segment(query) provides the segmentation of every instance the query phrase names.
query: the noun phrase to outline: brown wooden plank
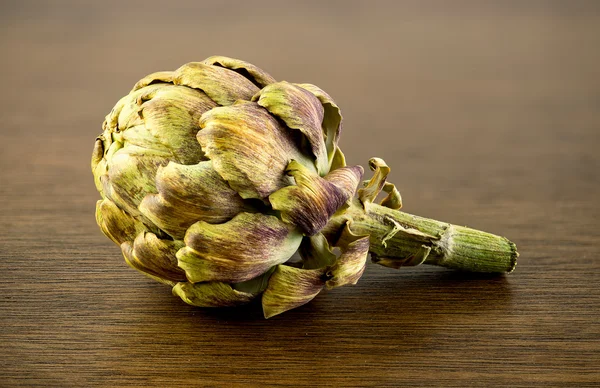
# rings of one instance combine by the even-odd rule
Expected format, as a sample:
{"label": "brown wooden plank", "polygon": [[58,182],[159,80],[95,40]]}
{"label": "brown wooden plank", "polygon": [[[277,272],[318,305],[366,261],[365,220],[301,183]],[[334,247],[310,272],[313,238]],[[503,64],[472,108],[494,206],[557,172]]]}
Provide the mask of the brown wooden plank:
{"label": "brown wooden plank", "polygon": [[[166,2],[39,2],[30,0],[0,3],[0,120],[0,386],[377,386],[439,386],[584,387],[600,385],[600,205],[600,7],[598,2],[394,2]],[[406,211],[502,234],[516,242],[522,255],[515,274],[492,279],[428,267],[393,270],[370,265],[358,285],[321,294],[310,304],[265,321],[257,305],[227,310],[201,310],[185,305],[166,288],[127,268],[117,248],[97,228],[93,213],[97,197],[88,163],[104,114],[139,78],[153,71],[169,69],[216,54],[238,57],[262,67],[278,79],[314,83],[330,93],[342,107],[345,123],[341,144],[350,162],[366,165],[369,156],[381,156],[392,168],[391,179],[402,192]]]}

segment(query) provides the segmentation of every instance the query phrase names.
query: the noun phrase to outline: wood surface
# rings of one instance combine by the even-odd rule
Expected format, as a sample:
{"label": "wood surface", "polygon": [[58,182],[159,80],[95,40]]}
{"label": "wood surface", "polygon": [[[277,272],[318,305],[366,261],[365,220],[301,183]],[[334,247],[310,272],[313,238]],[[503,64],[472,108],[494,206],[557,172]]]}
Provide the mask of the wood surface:
{"label": "wood surface", "polygon": [[[37,386],[78,387],[97,386],[220,386],[527,387],[600,387],[600,34],[600,3],[596,1],[408,2],[399,1],[261,2],[97,1],[0,1],[0,284],[0,387]],[[127,267],[117,246],[102,235],[94,220],[96,193],[88,161],[104,116],[138,79],[153,71],[170,69],[217,54],[241,58],[264,68],[279,80],[315,83],[331,94],[342,108],[345,124],[341,143],[350,163],[366,166],[369,156],[381,156],[392,168],[391,180],[400,188],[407,212],[494,232],[516,241],[521,255],[516,271],[509,276],[485,277],[424,266],[396,271],[370,264],[358,285],[322,293],[310,304],[265,321],[257,304],[237,309],[205,310],[186,306],[165,287]]]}

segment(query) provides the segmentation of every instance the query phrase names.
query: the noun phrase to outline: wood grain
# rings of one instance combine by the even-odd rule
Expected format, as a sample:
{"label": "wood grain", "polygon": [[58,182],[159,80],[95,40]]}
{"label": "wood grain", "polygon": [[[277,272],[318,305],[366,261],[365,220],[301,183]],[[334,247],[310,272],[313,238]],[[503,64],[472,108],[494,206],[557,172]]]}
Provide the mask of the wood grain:
{"label": "wood grain", "polygon": [[[597,2],[393,2],[161,2],[3,1],[0,5],[0,79],[0,307],[0,386],[161,386],[438,386],[583,387],[600,386],[600,209],[597,202],[600,195],[600,7]],[[423,266],[397,271],[370,265],[358,285],[320,294],[311,304],[265,321],[257,304],[238,309],[204,310],[186,306],[167,289],[126,267],[118,248],[102,235],[94,221],[95,191],[88,165],[94,140],[106,112],[139,78],[153,71],[169,69],[216,54],[242,58],[268,70],[276,79],[317,84],[332,95],[343,109],[345,125],[341,143],[350,163],[366,164],[370,156],[381,156],[392,168],[391,178],[403,195],[406,211],[504,235],[517,243],[521,254],[517,270],[509,276],[488,278]]]}

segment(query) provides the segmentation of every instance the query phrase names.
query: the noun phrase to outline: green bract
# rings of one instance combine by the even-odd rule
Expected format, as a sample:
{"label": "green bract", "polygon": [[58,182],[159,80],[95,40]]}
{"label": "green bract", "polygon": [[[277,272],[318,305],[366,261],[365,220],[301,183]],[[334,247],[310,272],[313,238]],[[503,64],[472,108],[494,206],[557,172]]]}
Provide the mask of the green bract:
{"label": "green bract", "polygon": [[[93,152],[92,169],[101,200],[97,202],[96,219],[104,234],[119,245],[128,264],[155,279],[173,287],[173,292],[189,304],[200,306],[231,306],[247,302],[261,295],[265,317],[269,317],[308,302],[324,288],[356,283],[364,269],[369,247],[369,236],[354,234],[343,221],[337,229],[335,238],[326,238],[321,232],[332,216],[354,196],[363,175],[362,166],[347,167],[338,143],[342,120],[339,108],[329,95],[314,85],[277,82],[268,74],[250,63],[225,57],[211,57],[201,62],[187,64],[172,72],[153,73],[139,81],[128,95],[121,99],[107,116]],[[299,263],[286,263],[299,248],[303,260]],[[332,254],[336,246],[342,253]]]}

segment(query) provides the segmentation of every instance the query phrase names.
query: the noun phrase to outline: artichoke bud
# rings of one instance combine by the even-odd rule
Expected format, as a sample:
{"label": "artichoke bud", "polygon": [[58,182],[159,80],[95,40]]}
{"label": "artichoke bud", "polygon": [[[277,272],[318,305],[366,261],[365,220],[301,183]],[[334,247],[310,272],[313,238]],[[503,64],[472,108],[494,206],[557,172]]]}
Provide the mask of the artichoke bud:
{"label": "artichoke bud", "polygon": [[[369,237],[354,234],[350,228],[352,221],[347,219],[333,239],[321,233],[333,215],[354,197],[363,175],[362,166],[347,167],[338,143],[342,122],[340,109],[329,95],[314,85],[277,82],[268,74],[252,64],[231,58],[215,56],[201,62],[189,63],[176,70],[153,73],[139,81],[127,96],[123,97],[106,117],[102,133],[95,142],[92,158],[92,170],[97,188],[102,198],[97,204],[96,219],[103,233],[120,246],[127,264],[152,278],[173,287],[173,293],[189,304],[206,307],[238,305],[261,296],[265,318],[309,302],[323,289],[356,283],[364,270],[369,247]],[[380,190],[388,191],[390,207],[399,207],[399,197],[394,187],[379,179],[380,186],[361,188],[365,202]],[[299,264],[287,262],[298,249],[302,260]],[[378,163],[378,174],[387,174]],[[340,254],[333,254],[334,247],[339,247]]]}

